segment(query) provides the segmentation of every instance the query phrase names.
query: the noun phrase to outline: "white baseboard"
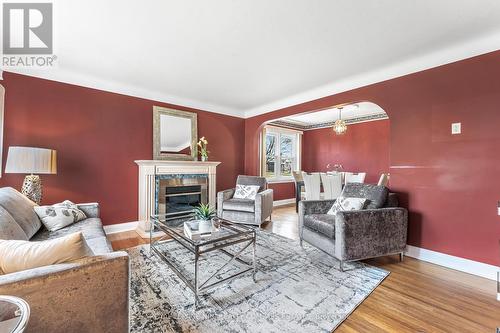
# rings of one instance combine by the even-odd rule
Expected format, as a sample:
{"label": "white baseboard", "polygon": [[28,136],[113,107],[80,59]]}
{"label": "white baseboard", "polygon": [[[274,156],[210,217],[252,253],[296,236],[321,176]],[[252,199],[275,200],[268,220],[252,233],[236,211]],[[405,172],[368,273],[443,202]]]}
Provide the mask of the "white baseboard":
{"label": "white baseboard", "polygon": [[467,259],[446,254],[413,246],[408,245],[406,255],[420,260],[432,263],[449,268],[486,278],[497,281],[497,272],[500,271],[500,267]]}
{"label": "white baseboard", "polygon": [[136,229],[138,225],[138,221],[132,221],[134,222],[129,222],[117,224],[107,225],[103,227],[105,232],[107,235],[122,232],[134,230]]}
{"label": "white baseboard", "polygon": [[277,200],[273,201],[273,207],[277,207],[287,205],[296,203],[295,202],[295,198],[293,198],[289,199]]}

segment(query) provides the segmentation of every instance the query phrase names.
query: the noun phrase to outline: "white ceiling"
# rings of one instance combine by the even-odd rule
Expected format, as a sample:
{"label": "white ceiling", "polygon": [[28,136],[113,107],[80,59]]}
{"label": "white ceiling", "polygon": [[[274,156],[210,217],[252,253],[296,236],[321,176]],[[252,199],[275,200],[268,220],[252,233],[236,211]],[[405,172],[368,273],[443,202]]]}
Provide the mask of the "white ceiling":
{"label": "white ceiling", "polygon": [[[285,117],[276,120],[284,121],[288,123],[305,126],[312,125],[317,125],[336,121],[340,116],[340,112],[339,108],[332,108],[319,111]],[[359,103],[347,105],[342,108],[342,119],[347,120],[357,118],[378,115],[386,115],[385,111],[376,104],[368,102]]]}
{"label": "white ceiling", "polygon": [[30,75],[232,115],[247,117],[446,63],[495,50],[500,48],[500,0],[335,0],[240,0],[194,1],[153,0],[147,1],[125,0],[55,0],[54,4],[55,16],[55,53],[58,58],[58,69],[18,71]]}

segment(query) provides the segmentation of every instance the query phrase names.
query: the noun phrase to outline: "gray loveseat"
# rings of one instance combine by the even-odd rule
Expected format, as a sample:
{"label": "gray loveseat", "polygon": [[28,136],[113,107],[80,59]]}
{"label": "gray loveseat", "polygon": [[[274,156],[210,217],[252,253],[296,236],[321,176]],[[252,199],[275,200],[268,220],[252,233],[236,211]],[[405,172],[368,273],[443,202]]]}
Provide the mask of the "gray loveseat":
{"label": "gray loveseat", "polygon": [[301,244],[303,240],[340,260],[340,269],[343,270],[343,262],[353,261],[394,254],[400,254],[402,260],[406,246],[408,219],[407,209],[398,207],[398,200],[396,194],[388,192],[387,187],[368,184],[349,183],[343,188],[342,197],[349,197],[366,198],[368,201],[364,210],[338,212],[335,216],[326,214],[336,200],[321,200],[299,201],[299,233]]}
{"label": "gray loveseat", "polygon": [[20,297],[29,302],[31,313],[26,332],[129,332],[129,326],[129,258],[125,252],[113,252],[111,245],[105,235],[99,216],[99,207],[96,203],[78,205],[88,218],[51,233],[43,227],[33,209],[34,203],[12,188],[0,188],[0,239],[20,239],[38,241],[56,238],[71,233],[81,231],[95,255],[70,263],[51,265],[8,274],[0,275],[0,294]]}
{"label": "gray loveseat", "polygon": [[218,192],[217,197],[217,215],[223,218],[236,223],[250,224],[260,226],[267,218],[271,218],[273,207],[273,189],[267,189],[267,182],[265,177],[239,175],[237,178],[237,185],[255,185],[260,187],[255,200],[233,198],[235,192],[235,188],[230,189]]}

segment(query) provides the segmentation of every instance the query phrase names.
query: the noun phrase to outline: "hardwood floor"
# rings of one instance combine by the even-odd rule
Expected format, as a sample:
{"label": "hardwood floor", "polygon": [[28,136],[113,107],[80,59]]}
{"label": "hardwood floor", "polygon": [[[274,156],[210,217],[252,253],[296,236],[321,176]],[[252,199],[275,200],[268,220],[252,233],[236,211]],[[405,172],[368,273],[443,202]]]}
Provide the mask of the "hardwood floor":
{"label": "hardwood floor", "polygon": [[[492,332],[496,332],[496,328],[500,326],[500,302],[496,300],[496,285],[494,281],[463,273],[407,257],[401,264],[396,256],[366,260],[367,263],[392,272],[375,290],[339,327],[335,332]],[[263,228],[289,238],[298,239],[297,215],[293,206],[275,208],[272,222],[267,222]],[[116,250],[135,246],[148,242],[137,235],[134,231],[108,235]]]}

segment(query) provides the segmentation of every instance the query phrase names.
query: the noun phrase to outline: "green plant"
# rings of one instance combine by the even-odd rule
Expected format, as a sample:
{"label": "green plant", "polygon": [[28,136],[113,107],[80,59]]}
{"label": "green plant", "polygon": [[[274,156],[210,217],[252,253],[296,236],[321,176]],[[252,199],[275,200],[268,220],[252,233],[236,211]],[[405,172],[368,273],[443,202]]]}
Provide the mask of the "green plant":
{"label": "green plant", "polygon": [[214,216],[215,218],[215,210],[208,204],[204,204],[202,203],[198,205],[200,206],[195,207],[193,211],[195,219],[196,218],[202,220],[211,220]]}

